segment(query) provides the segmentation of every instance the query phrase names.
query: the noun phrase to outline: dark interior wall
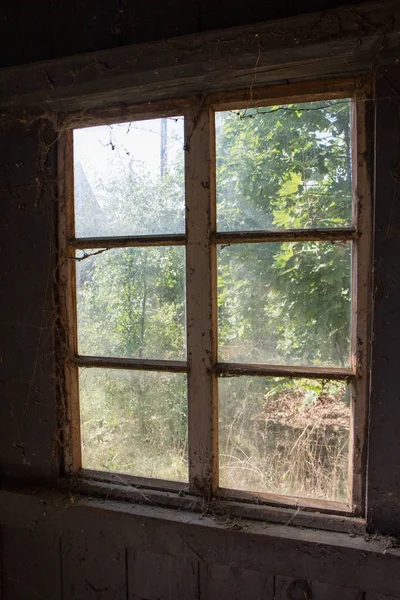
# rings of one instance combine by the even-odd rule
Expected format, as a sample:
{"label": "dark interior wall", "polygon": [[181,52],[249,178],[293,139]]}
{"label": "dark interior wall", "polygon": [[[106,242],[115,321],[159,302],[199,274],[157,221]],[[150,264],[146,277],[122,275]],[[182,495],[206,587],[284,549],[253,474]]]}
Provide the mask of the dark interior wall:
{"label": "dark interior wall", "polygon": [[[400,552],[394,540],[375,535],[375,531],[391,534],[400,531],[399,470],[387,457],[399,455],[398,349],[400,289],[400,235],[399,188],[397,175],[400,120],[398,85],[399,69],[378,73],[376,114],[377,194],[375,246],[376,291],[373,363],[373,419],[368,515],[373,535],[362,537],[351,534],[303,530],[286,525],[214,520],[207,516],[116,502],[77,498],[73,494],[51,493],[36,486],[38,481],[52,489],[59,474],[60,442],[56,401],[55,323],[57,316],[56,260],[57,252],[57,159],[54,127],[48,119],[2,120],[0,124],[0,469],[4,489],[0,490],[0,599],[5,600],[114,600],[258,600],[297,600],[387,600],[400,598]],[[129,1],[86,2],[54,0],[50,2],[7,2],[0,7],[0,61],[4,66],[233,25],[335,6],[342,2],[308,2],[306,6],[299,0],[273,3],[250,0],[240,3],[212,0],[133,3]],[[24,494],[15,490],[25,484]]]}
{"label": "dark interior wall", "polygon": [[[278,2],[270,0],[154,0],[149,1],[127,0],[3,0],[0,10],[0,67],[8,66],[121,46],[210,30],[247,24],[333,8],[346,4],[346,0],[282,0]],[[362,0],[352,0],[355,6]]]}

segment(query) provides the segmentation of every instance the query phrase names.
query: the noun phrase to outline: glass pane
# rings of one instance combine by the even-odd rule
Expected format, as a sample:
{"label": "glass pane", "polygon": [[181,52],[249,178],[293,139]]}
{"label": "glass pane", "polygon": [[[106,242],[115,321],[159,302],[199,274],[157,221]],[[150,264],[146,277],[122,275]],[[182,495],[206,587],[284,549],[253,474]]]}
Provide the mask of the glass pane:
{"label": "glass pane", "polygon": [[[133,248],[111,249],[77,261],[77,294],[78,346],[80,354],[110,356],[165,359],[186,359],[185,312],[185,249],[181,247],[152,247],[150,248]],[[87,253],[94,253],[99,251],[89,249]],[[82,258],[82,252],[77,256]]]}
{"label": "glass pane", "polygon": [[350,110],[351,100],[338,100],[221,112],[216,114],[217,207],[217,223],[219,231],[331,227],[351,225],[352,209]]}
{"label": "glass pane", "polygon": [[82,464],[83,468],[170,480],[187,481],[188,477],[187,444],[187,392],[186,375],[177,374],[103,369],[81,369],[79,378],[82,444]]}
{"label": "glass pane", "polygon": [[241,377],[219,380],[219,440],[220,486],[232,489],[343,501],[347,501],[348,488],[349,437],[350,415],[350,386],[343,382],[272,378]]}
{"label": "glass pane", "polygon": [[225,247],[221,245],[218,250],[218,321],[219,361],[236,362],[327,366],[348,366],[350,358],[350,299],[351,243],[300,242],[294,243],[240,244]]}
{"label": "glass pane", "polygon": [[87,128],[74,130],[74,172],[76,237],[89,237],[162,234],[184,232],[184,164],[183,141],[183,116]]}

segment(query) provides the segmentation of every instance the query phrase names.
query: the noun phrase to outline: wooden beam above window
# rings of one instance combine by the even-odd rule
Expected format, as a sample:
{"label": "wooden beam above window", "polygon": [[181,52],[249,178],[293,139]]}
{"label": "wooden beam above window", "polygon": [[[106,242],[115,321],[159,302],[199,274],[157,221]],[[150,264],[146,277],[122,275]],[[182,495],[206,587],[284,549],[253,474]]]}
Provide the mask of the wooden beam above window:
{"label": "wooden beam above window", "polygon": [[[90,111],[114,105],[113,111],[115,118],[122,118],[129,104],[144,103],[226,90],[247,90],[250,103],[258,86],[322,78],[326,79],[358,75],[369,72],[373,65],[391,62],[399,46],[400,18],[400,5],[394,0],[386,0],[353,6],[346,6],[333,10],[224,30],[135,45],[0,70],[0,108],[6,118],[7,112],[21,110],[44,113],[51,111],[84,112],[86,122]],[[69,119],[62,120],[64,127]]]}

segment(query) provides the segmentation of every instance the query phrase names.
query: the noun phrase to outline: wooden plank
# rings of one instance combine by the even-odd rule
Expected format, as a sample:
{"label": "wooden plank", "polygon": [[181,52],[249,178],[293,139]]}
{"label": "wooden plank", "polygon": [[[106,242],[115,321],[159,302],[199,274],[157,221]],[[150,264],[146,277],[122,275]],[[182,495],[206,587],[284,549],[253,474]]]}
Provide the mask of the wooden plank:
{"label": "wooden plank", "polygon": [[279,575],[275,577],[275,589],[274,600],[310,600],[313,598],[311,589],[311,585],[309,581],[302,579],[280,576]]}
{"label": "wooden plank", "polygon": [[185,245],[186,239],[184,234],[171,234],[169,235],[133,236],[117,237],[103,237],[83,238],[69,239],[67,244],[74,248],[83,250],[88,249],[101,249],[135,247],[160,246],[168,246]]}
{"label": "wooden plank", "polygon": [[86,534],[74,535],[67,533],[62,537],[61,544],[62,568],[62,600],[126,600],[127,596],[126,561],[126,551],[124,547],[115,542],[112,536],[105,537],[92,531]]}
{"label": "wooden plank", "polygon": [[276,525],[249,520],[214,518],[209,514],[195,514],[189,511],[169,510],[153,505],[145,506],[134,505],[130,502],[113,502],[105,499],[83,498],[73,494],[57,493],[47,491],[45,495],[38,488],[35,495],[0,491],[0,522],[7,521],[8,525],[26,524],[42,531],[57,532],[66,532],[73,537],[87,536],[95,530],[103,540],[110,539],[113,544],[126,545],[140,553],[144,549],[170,555],[179,559],[196,558],[207,562],[228,566],[236,564],[245,569],[287,575],[294,578],[323,581],[332,585],[347,586],[360,582],[364,591],[393,595],[397,595],[400,588],[400,550],[389,546],[387,539],[374,536],[368,537],[298,528],[287,525]]}
{"label": "wooden plank", "polygon": [[372,290],[372,209],[373,155],[371,144],[373,137],[373,110],[371,82],[365,82],[363,90],[356,93],[352,107],[352,173],[353,195],[353,223],[357,231],[356,238],[352,246],[352,303],[351,366],[357,376],[351,387],[351,414],[349,448],[348,496],[354,513],[361,516],[365,515],[365,491],[367,464],[367,441],[369,398],[371,334]]}
{"label": "wooden plank", "polygon": [[399,435],[400,407],[398,388],[399,369],[398,352],[398,333],[400,329],[399,299],[400,295],[400,263],[398,259],[400,252],[400,182],[399,155],[400,119],[399,68],[397,64],[391,69],[381,71],[376,82],[376,102],[375,125],[376,147],[374,260],[374,305],[373,309],[374,331],[372,342],[371,397],[369,435],[369,463],[367,475],[367,517],[370,530],[400,537],[400,471],[397,466],[400,454],[400,439]]}
{"label": "wooden plank", "polygon": [[326,228],[324,229],[293,230],[255,231],[231,232],[218,232],[213,235],[213,241],[218,244],[243,244],[265,242],[290,242],[313,241],[349,241],[355,238],[355,228]]}
{"label": "wooden plank", "polygon": [[58,113],[58,125],[61,130],[73,128],[81,128],[107,124],[134,121],[138,121],[164,117],[176,117],[181,116],[186,108],[190,105],[191,99],[178,99],[176,98],[150,102],[137,103],[133,105],[119,103],[115,105],[94,108],[86,115],[83,122],[81,110],[74,113]]}
{"label": "wooden plank", "polygon": [[367,593],[364,600],[399,600],[400,596],[388,596],[383,594],[375,593]]}
{"label": "wooden plank", "polygon": [[154,371],[178,373],[185,373],[189,370],[186,361],[178,361],[147,359],[124,358],[104,357],[97,357],[80,355],[71,357],[69,362],[79,367],[92,368],[103,368],[118,369],[137,370]]}
{"label": "wooden plank", "polygon": [[188,485],[186,482],[172,481],[167,481],[164,479],[148,478],[123,474],[113,473],[88,469],[81,469],[77,475],[75,476],[83,479],[81,481],[90,480],[130,487],[135,487],[139,489],[150,489],[171,492],[169,491],[183,492],[188,491]]}
{"label": "wooden plank", "polygon": [[[252,91],[252,97],[250,101],[248,88],[240,90],[209,93],[204,99],[204,103],[210,106],[215,110],[227,110],[231,108],[266,106],[288,102],[302,102],[350,97],[354,95],[356,89],[363,87],[363,81],[353,76],[345,79],[341,78],[322,80],[314,80],[292,84],[260,86],[255,87]],[[180,116],[192,104],[192,97],[184,98],[168,98],[151,102],[138,103],[130,105],[126,103],[91,109],[82,122],[82,112],[70,113],[58,113],[58,125],[61,130],[75,127],[79,128],[131,120],[137,121],[156,118]],[[230,82],[229,89],[233,86]]]}
{"label": "wooden plank", "polygon": [[311,582],[312,600],[363,600],[363,591],[353,588],[341,586],[337,586],[319,582]]}
{"label": "wooden plank", "polygon": [[216,259],[215,246],[211,241],[211,233],[215,231],[216,221],[215,186],[215,149],[214,120],[212,112],[201,105],[195,106],[185,115],[186,199],[186,227],[187,247],[186,251],[187,329],[188,385],[189,478],[191,490],[202,493],[208,498],[217,485],[218,452],[217,439],[217,379],[212,370],[217,357],[216,332]]}
{"label": "wooden plank", "polygon": [[239,490],[234,490],[223,488],[218,488],[218,497],[243,502],[269,503],[280,506],[292,506],[299,510],[316,509],[337,514],[350,514],[350,509],[348,505],[343,502],[311,498],[304,498],[287,495],[281,495],[258,492],[259,493]]}
{"label": "wooden plank", "polygon": [[224,377],[245,376],[275,376],[317,379],[348,380],[352,380],[356,377],[352,369],[340,368],[292,366],[256,364],[232,363],[216,363],[214,367],[214,372],[220,376]]}
{"label": "wooden plank", "polygon": [[107,497],[114,500],[118,500],[128,502],[135,505],[142,505],[157,506],[174,509],[187,509],[191,511],[202,512],[204,509],[204,502],[202,498],[188,494],[188,483],[183,483],[180,490],[176,490],[174,485],[169,489],[169,485],[177,482],[164,481],[163,489],[161,491],[157,485],[153,486],[150,479],[145,487],[140,483],[126,483],[123,475],[115,474],[115,479],[121,479],[114,483],[91,479],[80,476],[80,471],[73,478],[60,485],[60,489],[71,494],[81,494],[99,498]]}
{"label": "wooden plank", "polygon": [[[319,501],[306,502],[307,506],[303,506],[300,498],[289,498],[286,507],[281,497],[263,494],[247,494],[230,490],[218,489],[218,499],[212,503],[212,513],[219,517],[226,517],[236,519],[254,519],[265,522],[304,527],[315,529],[361,535],[365,535],[365,521],[351,516],[348,506],[335,502]],[[120,474],[98,473],[82,469],[72,480],[59,487],[70,493],[77,493],[140,504],[154,505],[196,512],[204,513],[204,503],[202,499],[189,493],[187,484],[133,477]]]}
{"label": "wooden plank", "polygon": [[235,565],[228,566],[215,564],[200,563],[200,589],[199,600],[273,600],[274,596],[274,579],[273,575],[242,568]]}
{"label": "wooden plank", "polygon": [[220,92],[208,95],[207,101],[212,104],[213,110],[228,110],[247,109],[253,107],[273,106],[276,105],[321,101],[345,98],[349,98],[353,96],[356,90],[362,83],[355,76],[347,78],[340,78],[322,81],[308,81],[283,85],[258,86],[251,89],[251,96],[247,90]]}
{"label": "wooden plank", "polygon": [[248,89],[252,86],[314,78],[340,77],[363,73],[379,62],[389,61],[398,48],[398,32],[400,28],[400,8],[395,0],[362,4],[355,10],[351,7],[237,28],[120,48],[82,56],[76,56],[23,67],[4,69],[0,76],[0,105],[3,111],[31,110],[86,111],[96,107],[114,104],[137,103],[166,98],[174,98],[231,88],[233,77],[236,88]]}
{"label": "wooden plank", "polygon": [[[234,519],[256,519],[265,523],[289,525],[328,531],[342,532],[354,535],[365,535],[366,531],[365,523],[363,519],[353,517],[344,511],[334,509],[326,506],[322,507],[307,508],[298,504],[291,507],[282,505],[276,497],[276,503],[274,507],[274,500],[267,500],[268,504],[263,504],[263,499],[256,496],[253,502],[249,502],[233,500],[220,500],[214,506],[214,511],[222,516],[228,516]],[[224,494],[226,490],[218,490]],[[229,490],[226,497],[229,497]]]}
{"label": "wooden plank", "polygon": [[193,600],[198,598],[198,558],[179,560],[173,556],[152,551],[128,550],[128,591],[127,600],[160,600]]}
{"label": "wooden plank", "polygon": [[0,448],[1,478],[44,479],[54,482],[58,475],[59,456],[56,396],[56,372],[54,356],[54,324],[56,319],[54,302],[55,242],[53,225],[56,219],[56,203],[54,197],[56,134],[49,121],[39,121],[34,124],[10,126],[0,130],[0,254],[1,258],[0,329],[1,333],[0,366]]}
{"label": "wooden plank", "polygon": [[58,280],[59,318],[59,331],[60,343],[58,358],[62,366],[59,370],[60,378],[64,377],[59,384],[60,406],[60,425],[63,432],[64,468],[66,472],[74,472],[81,468],[81,442],[78,369],[76,365],[67,360],[68,355],[77,355],[76,276],[75,253],[74,249],[68,246],[67,239],[75,234],[74,209],[73,135],[71,131],[66,131],[60,137],[58,144],[58,239],[59,257]]}
{"label": "wooden plank", "polygon": [[44,600],[53,600],[60,597],[61,589],[60,539],[56,533],[50,533],[24,528],[6,527],[0,529],[2,557],[2,570],[3,576],[1,592],[3,600],[36,600],[40,598]]}

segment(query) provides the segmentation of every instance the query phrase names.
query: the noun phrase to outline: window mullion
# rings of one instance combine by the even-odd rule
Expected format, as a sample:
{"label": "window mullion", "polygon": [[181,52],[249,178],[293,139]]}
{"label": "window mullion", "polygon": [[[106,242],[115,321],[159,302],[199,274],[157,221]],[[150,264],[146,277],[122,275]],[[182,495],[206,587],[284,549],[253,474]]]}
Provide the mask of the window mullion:
{"label": "window mullion", "polygon": [[372,271],[372,212],[370,170],[368,147],[368,136],[372,130],[371,117],[371,102],[365,101],[370,97],[368,91],[356,95],[352,108],[353,182],[353,220],[358,234],[353,244],[353,253],[352,257],[353,267],[352,342],[352,367],[356,377],[353,389],[349,448],[350,446],[349,493],[352,509],[357,514],[363,514],[365,508],[366,441],[369,389],[370,347],[368,342],[371,334],[371,300],[370,295]]}
{"label": "window mullion", "polygon": [[215,230],[216,217],[215,198],[215,161],[214,116],[210,109],[195,105],[185,115],[186,195],[187,276],[187,342],[188,364],[188,420],[189,442],[189,479],[191,491],[203,494],[208,499],[218,485],[217,463],[218,459],[217,442],[217,379],[212,369],[216,361],[216,265],[215,246],[212,241],[212,234]]}
{"label": "window mullion", "polygon": [[[75,264],[75,249],[67,245],[67,239],[75,234],[74,211],[74,183],[73,160],[73,136],[72,131],[66,131],[60,137],[58,148],[59,213],[58,217],[59,239],[59,293],[60,335],[62,345],[69,355],[76,355],[77,349],[76,281]],[[60,386],[61,392],[65,397],[61,403],[65,408],[65,412],[62,416],[63,420],[64,450],[64,467],[66,472],[75,472],[81,468],[81,443],[79,397],[78,366],[65,360],[64,367],[64,386]]]}

